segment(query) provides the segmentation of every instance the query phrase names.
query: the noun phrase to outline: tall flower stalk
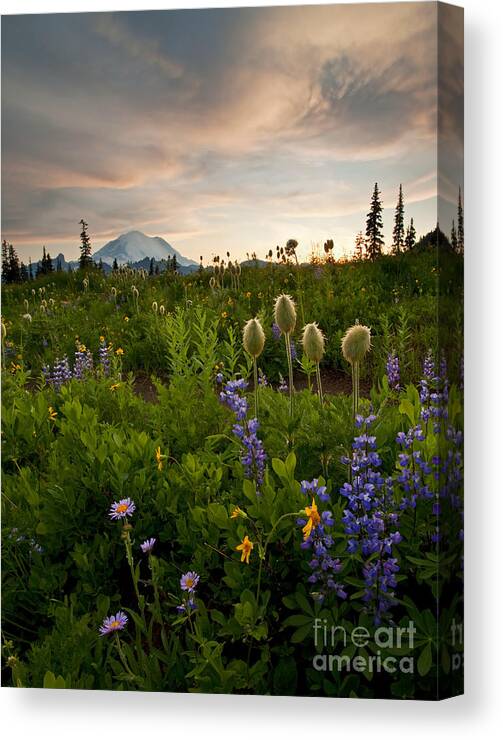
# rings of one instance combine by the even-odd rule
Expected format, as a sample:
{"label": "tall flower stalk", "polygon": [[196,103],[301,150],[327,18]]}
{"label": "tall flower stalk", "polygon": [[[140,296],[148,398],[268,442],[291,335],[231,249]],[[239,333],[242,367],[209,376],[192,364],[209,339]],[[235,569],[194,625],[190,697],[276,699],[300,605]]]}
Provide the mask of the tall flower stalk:
{"label": "tall flower stalk", "polygon": [[341,343],[344,358],[350,363],[352,371],[353,407],[353,416],[356,418],[359,409],[360,387],[360,365],[371,346],[371,334],[370,329],[366,326],[361,325],[357,322],[354,326],[350,327],[346,332]]}
{"label": "tall flower stalk", "polygon": [[304,327],[302,339],[303,349],[306,355],[310,361],[315,363],[316,368],[317,388],[318,395],[321,403],[323,406],[323,395],[320,368],[320,362],[324,354],[325,344],[324,336],[316,323],[310,323]]}
{"label": "tall flower stalk", "polygon": [[254,385],[255,415],[258,420],[259,404],[258,390],[259,384],[257,359],[263,351],[265,340],[265,335],[259,320],[255,318],[249,320],[245,325],[243,332],[243,342],[245,350],[253,359]]}
{"label": "tall flower stalk", "polygon": [[292,349],[291,344],[291,335],[295,328],[297,318],[295,304],[290,295],[282,294],[276,299],[274,312],[275,314],[275,322],[284,336],[287,358],[289,378],[289,396],[290,398],[289,411],[291,417],[293,414],[293,396],[294,392],[293,375]]}

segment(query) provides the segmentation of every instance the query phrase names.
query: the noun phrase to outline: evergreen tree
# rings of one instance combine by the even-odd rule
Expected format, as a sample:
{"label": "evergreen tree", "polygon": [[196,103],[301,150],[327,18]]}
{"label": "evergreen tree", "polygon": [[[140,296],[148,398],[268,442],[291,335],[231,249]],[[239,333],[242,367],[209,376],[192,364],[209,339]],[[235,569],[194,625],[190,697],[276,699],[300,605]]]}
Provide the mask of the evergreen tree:
{"label": "evergreen tree", "polygon": [[154,275],[155,263],[153,256],[150,260],[149,272],[149,276],[153,276]]}
{"label": "evergreen tree", "polygon": [[103,262],[101,258],[100,259],[98,263],[98,270],[103,273]]}
{"label": "evergreen tree", "polygon": [[49,253],[47,253],[46,260],[46,274],[50,274],[50,273],[54,272],[53,262],[51,257]]}
{"label": "evergreen tree", "polygon": [[1,276],[3,284],[8,282],[9,265],[8,258],[8,247],[6,239],[2,240],[1,253],[1,263],[2,261],[1,270],[2,268]]}
{"label": "evergreen tree", "polygon": [[20,278],[21,282],[27,282],[29,279],[28,271],[26,265],[22,262],[21,261],[20,270]]}
{"label": "evergreen tree", "polygon": [[455,225],[454,218],[452,222],[451,235],[451,245],[453,250],[456,251],[458,250],[458,242],[457,233]]}
{"label": "evergreen tree", "polygon": [[394,224],[393,232],[392,253],[397,254],[403,250],[404,244],[404,236],[405,232],[404,225],[404,212],[403,195],[402,184],[400,184],[399,189],[398,201],[396,206]]}
{"label": "evergreen tree", "polygon": [[118,269],[118,265],[116,257],[115,259],[114,257],[112,269],[113,271],[117,271]]}
{"label": "evergreen tree", "polygon": [[355,245],[355,258],[360,262],[363,258],[363,254],[365,243],[365,239],[361,230],[356,236]]}
{"label": "evergreen tree", "polygon": [[380,193],[377,182],[375,184],[371,200],[370,210],[367,215],[366,228],[366,255],[369,260],[374,260],[382,255],[382,249],[384,242],[382,231],[383,226],[382,213],[382,203],[380,197]]}
{"label": "evergreen tree", "polygon": [[413,220],[411,217],[409,228],[408,226],[405,241],[405,248],[407,251],[411,250],[414,246],[416,242],[416,232]]}
{"label": "evergreen tree", "polygon": [[8,244],[8,269],[7,282],[12,283],[19,282],[21,278],[20,271],[20,264],[18,256],[12,244]]}
{"label": "evergreen tree", "polygon": [[175,253],[172,258],[172,265],[171,267],[172,271],[176,273],[177,271],[177,261]]}
{"label": "evergreen tree", "polygon": [[62,264],[61,259],[62,258],[58,257],[57,262],[56,270],[58,273],[62,271]]}
{"label": "evergreen tree", "polygon": [[462,201],[461,194],[461,187],[459,187],[458,200],[458,217],[457,240],[457,247],[459,252],[462,253],[464,252],[464,217]]}
{"label": "evergreen tree", "polygon": [[88,234],[88,225],[82,218],[79,223],[83,227],[80,236],[81,244],[80,249],[79,268],[83,270],[89,269],[92,265],[91,251],[91,247],[90,238]]}
{"label": "evergreen tree", "polygon": [[29,259],[28,274],[29,279],[31,282],[34,278],[32,262],[30,257]]}
{"label": "evergreen tree", "polygon": [[160,270],[158,262],[155,267],[155,274],[156,276],[160,274]]}

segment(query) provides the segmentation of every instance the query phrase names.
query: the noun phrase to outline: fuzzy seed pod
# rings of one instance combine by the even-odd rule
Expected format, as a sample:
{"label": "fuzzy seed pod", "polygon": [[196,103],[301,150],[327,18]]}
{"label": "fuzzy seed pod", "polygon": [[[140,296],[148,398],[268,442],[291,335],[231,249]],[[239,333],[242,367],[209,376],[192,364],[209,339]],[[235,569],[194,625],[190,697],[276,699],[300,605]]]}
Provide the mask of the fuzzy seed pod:
{"label": "fuzzy seed pod", "polygon": [[[23,320],[24,319],[30,323],[32,322],[32,317],[29,313],[25,313],[23,316]],[[42,305],[39,307],[45,311],[45,306]]]}
{"label": "fuzzy seed pod", "polygon": [[153,301],[152,304],[152,309],[155,314],[157,314],[158,310],[158,305],[157,301]]}
{"label": "fuzzy seed pod", "polygon": [[215,278],[212,276],[211,278],[210,276],[209,285],[212,290],[213,289],[215,288],[216,284]]}
{"label": "fuzzy seed pod", "polygon": [[26,311],[28,311],[29,307],[29,303],[27,299],[24,299],[25,312]]}
{"label": "fuzzy seed pod", "polygon": [[325,342],[323,334],[316,323],[310,323],[305,326],[303,332],[302,341],[303,349],[309,360],[318,364],[322,359],[325,349]]}
{"label": "fuzzy seed pod", "polygon": [[165,314],[165,306],[161,304],[159,308],[159,311],[160,315],[164,316]]}
{"label": "fuzzy seed pod", "polygon": [[2,341],[5,340],[7,334],[7,330],[6,326],[2,320],[1,325],[1,337]]}
{"label": "fuzzy seed pod", "polygon": [[111,290],[111,292],[114,297],[117,296],[117,291],[116,287],[112,287]]}
{"label": "fuzzy seed pod", "polygon": [[343,355],[346,360],[351,364],[358,363],[362,361],[365,355],[369,350],[371,346],[371,333],[369,327],[359,324],[355,324],[346,331],[341,343]]}
{"label": "fuzzy seed pod", "polygon": [[274,310],[275,318],[275,322],[283,334],[289,334],[294,330],[296,323],[296,313],[295,304],[290,295],[283,294],[277,297]]}
{"label": "fuzzy seed pod", "polygon": [[256,358],[262,353],[265,342],[265,335],[262,327],[258,319],[254,318],[249,320],[245,325],[243,332],[243,342],[245,350],[253,357]]}

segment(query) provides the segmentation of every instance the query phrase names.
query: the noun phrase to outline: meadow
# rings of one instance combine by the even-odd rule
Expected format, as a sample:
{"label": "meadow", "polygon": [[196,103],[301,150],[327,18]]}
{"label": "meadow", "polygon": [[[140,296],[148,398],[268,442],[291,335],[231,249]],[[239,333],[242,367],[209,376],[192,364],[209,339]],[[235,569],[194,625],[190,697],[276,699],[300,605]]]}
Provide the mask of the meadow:
{"label": "meadow", "polygon": [[25,284],[2,286],[2,623],[2,672],[4,685],[31,687],[410,698],[461,692],[452,624],[461,620],[462,560],[462,256],[431,249],[360,261],[268,265],[153,276],[125,269],[104,276],[100,271],[56,272]]}

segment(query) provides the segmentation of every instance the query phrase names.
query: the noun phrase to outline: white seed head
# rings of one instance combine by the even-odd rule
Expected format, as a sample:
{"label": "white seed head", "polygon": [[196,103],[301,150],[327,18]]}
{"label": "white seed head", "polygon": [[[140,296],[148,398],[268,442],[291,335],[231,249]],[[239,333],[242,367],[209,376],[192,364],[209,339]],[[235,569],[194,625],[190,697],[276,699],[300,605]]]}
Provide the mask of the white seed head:
{"label": "white seed head", "polygon": [[245,350],[253,357],[256,358],[262,353],[265,342],[265,335],[259,320],[255,318],[251,319],[245,324],[243,332],[243,342]]}
{"label": "white seed head", "polygon": [[158,310],[158,305],[157,301],[153,301],[152,304],[152,309],[155,314],[157,314]]}
{"label": "white seed head", "polygon": [[164,316],[165,314],[165,306],[161,304],[159,308],[159,311],[160,315]]}
{"label": "white seed head", "polygon": [[362,361],[366,353],[370,350],[371,344],[371,333],[369,327],[359,324],[355,324],[346,331],[341,343],[343,355],[346,360],[351,364],[358,363]]}
{"label": "white seed head", "polygon": [[210,288],[214,289],[216,285],[216,282],[214,277],[212,276],[209,281]]}
{"label": "white seed head", "polygon": [[322,359],[325,349],[325,341],[322,333],[317,324],[314,322],[306,325],[303,330],[302,341],[303,349],[309,360],[318,364]]}
{"label": "white seed head", "polygon": [[24,299],[25,312],[26,311],[28,311],[29,305],[29,303],[27,299]]}
{"label": "white seed head", "polygon": [[5,324],[2,319],[1,324],[1,334],[2,342],[6,337],[7,333],[7,329]]}
{"label": "white seed head", "polygon": [[274,310],[275,321],[282,333],[289,334],[294,330],[296,323],[296,313],[295,304],[290,295],[282,294],[276,298]]}

